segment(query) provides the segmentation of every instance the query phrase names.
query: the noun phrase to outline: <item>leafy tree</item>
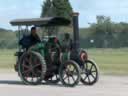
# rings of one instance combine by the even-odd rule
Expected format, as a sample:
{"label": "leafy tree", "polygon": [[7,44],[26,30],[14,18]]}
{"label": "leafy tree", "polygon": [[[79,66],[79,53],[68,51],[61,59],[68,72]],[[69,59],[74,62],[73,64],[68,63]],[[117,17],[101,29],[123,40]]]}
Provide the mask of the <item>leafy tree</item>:
{"label": "leafy tree", "polygon": [[73,11],[71,6],[69,0],[52,0],[53,5],[55,14],[55,16],[59,16],[64,17],[70,19],[71,19]]}
{"label": "leafy tree", "polygon": [[46,17],[53,16],[54,12],[53,14],[52,3],[52,1],[51,0],[48,0],[44,1],[44,2],[42,6],[42,10],[41,17]]}
{"label": "leafy tree", "polygon": [[69,0],[48,0],[44,1],[44,4],[42,6],[42,10],[41,17],[52,16],[59,16],[64,17],[70,19],[71,19],[71,16],[73,11],[70,3]]}
{"label": "leafy tree", "polygon": [[96,19],[97,19],[97,23],[96,24],[92,24],[91,26],[94,30],[95,32],[94,33],[94,37],[93,37],[95,40],[95,44],[96,42],[97,47],[108,47],[112,45],[112,44],[111,40],[112,41],[111,39],[113,39],[113,33],[112,35],[113,31],[113,28],[112,23],[110,17],[102,16],[97,16]]}
{"label": "leafy tree", "polygon": [[[71,19],[72,15],[71,17],[73,11],[71,6],[69,0],[47,0],[45,1],[44,2],[44,3],[42,7],[42,10],[41,17],[56,17],[54,16],[60,17],[64,17],[68,19]],[[51,30],[52,28],[52,33],[53,33],[57,32],[56,33],[60,30],[59,29],[58,27],[53,27],[55,28],[51,27],[53,28],[50,27],[46,27],[48,28],[45,28],[45,32],[47,30],[48,31],[50,32],[47,33],[50,33],[51,35],[50,31],[49,30]]]}

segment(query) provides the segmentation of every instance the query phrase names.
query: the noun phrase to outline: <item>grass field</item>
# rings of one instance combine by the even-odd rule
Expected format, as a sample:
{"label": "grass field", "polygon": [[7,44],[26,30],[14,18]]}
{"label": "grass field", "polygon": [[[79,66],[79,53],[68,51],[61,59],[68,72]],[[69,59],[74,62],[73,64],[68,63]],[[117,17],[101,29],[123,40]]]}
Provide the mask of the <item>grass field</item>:
{"label": "grass field", "polygon": [[[125,49],[89,49],[87,50],[89,55],[89,58],[93,59],[96,62],[99,67],[100,71],[100,73],[105,74],[124,75],[128,75],[128,48],[123,48]],[[14,55],[15,51],[16,50],[0,50],[0,67],[2,71],[2,69],[6,69],[10,70],[13,69],[14,63],[15,65],[15,60],[16,60]]]}
{"label": "grass field", "polygon": [[14,57],[15,50],[0,50],[0,68],[3,69],[8,69],[13,68],[13,67],[15,63],[15,59],[16,61],[15,55]]}
{"label": "grass field", "polygon": [[89,57],[95,61],[99,67],[101,73],[108,74],[123,75],[128,75],[128,49],[126,48],[124,49],[94,49],[88,50],[89,56]]}

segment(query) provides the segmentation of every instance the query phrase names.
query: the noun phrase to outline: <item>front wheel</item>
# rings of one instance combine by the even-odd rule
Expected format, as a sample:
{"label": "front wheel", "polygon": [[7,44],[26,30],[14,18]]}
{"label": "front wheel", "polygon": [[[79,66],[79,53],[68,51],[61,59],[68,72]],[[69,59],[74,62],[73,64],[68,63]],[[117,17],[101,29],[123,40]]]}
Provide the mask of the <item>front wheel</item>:
{"label": "front wheel", "polygon": [[95,62],[94,64],[94,62],[90,60],[87,60],[83,62],[83,65],[81,69],[82,71],[81,78],[81,82],[86,85],[91,85],[95,84],[98,80],[99,79],[98,68],[96,64]]}
{"label": "front wheel", "polygon": [[59,73],[60,77],[60,81],[61,81],[63,85],[70,87],[74,87],[75,86],[79,83],[80,79],[80,69],[77,63],[74,61],[68,60],[70,61],[68,61],[61,65]]}

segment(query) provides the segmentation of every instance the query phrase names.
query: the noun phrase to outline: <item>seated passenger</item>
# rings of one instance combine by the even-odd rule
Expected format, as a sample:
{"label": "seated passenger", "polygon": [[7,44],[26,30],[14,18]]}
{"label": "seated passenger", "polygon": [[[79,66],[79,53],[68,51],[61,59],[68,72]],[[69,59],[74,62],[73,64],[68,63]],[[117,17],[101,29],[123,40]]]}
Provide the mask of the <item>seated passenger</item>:
{"label": "seated passenger", "polygon": [[22,36],[24,37],[20,40],[19,44],[23,46],[22,47],[27,49],[38,43],[42,42],[41,41],[37,33],[36,32],[36,27],[32,27],[31,30],[31,34],[27,36]]}

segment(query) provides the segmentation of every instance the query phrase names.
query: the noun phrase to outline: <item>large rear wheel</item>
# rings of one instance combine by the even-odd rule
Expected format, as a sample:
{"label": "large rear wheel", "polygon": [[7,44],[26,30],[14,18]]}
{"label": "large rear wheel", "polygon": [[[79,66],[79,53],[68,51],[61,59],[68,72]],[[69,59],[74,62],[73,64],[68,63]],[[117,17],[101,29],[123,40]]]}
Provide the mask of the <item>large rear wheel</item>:
{"label": "large rear wheel", "polygon": [[75,86],[79,83],[80,79],[80,69],[78,65],[75,61],[70,61],[72,60],[68,61],[61,65],[59,73],[60,77],[60,79],[63,85],[70,87],[74,87]]}
{"label": "large rear wheel", "polygon": [[19,72],[18,70],[20,77],[25,84],[34,85],[40,84],[45,75],[46,71],[46,65],[44,59],[40,54],[36,52],[31,51],[29,52],[24,53],[20,59],[20,63],[18,67],[19,67]]}
{"label": "large rear wheel", "polygon": [[83,65],[81,69],[82,71],[81,78],[81,82],[86,85],[91,85],[95,84],[98,80],[99,76],[98,72],[98,68],[96,64],[92,61],[91,60],[87,60],[83,62]]}

